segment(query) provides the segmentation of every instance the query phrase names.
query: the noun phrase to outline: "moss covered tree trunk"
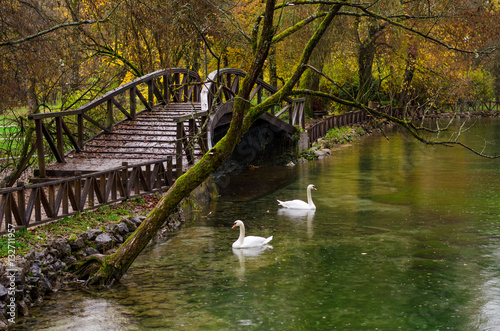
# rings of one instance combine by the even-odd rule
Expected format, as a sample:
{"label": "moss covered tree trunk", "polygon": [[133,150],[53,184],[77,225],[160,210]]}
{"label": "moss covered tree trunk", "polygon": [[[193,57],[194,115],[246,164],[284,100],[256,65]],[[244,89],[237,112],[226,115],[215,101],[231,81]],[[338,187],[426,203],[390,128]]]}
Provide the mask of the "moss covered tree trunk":
{"label": "moss covered tree trunk", "polygon": [[88,278],[87,284],[109,285],[123,276],[136,258],[156,234],[167,217],[171,214],[182,199],[187,196],[216,170],[232,152],[243,135],[250,127],[252,123],[271,107],[279,103],[284,97],[288,96],[304,71],[312,52],[316,46],[327,28],[342,6],[341,4],[335,5],[325,17],[313,36],[305,46],[300,60],[292,76],[279,91],[258,105],[251,105],[249,97],[256,81],[260,74],[266,60],[274,33],[273,19],[275,0],[267,0],[260,38],[255,40],[256,48],[251,68],[242,83],[238,95],[234,98],[233,115],[227,134],[190,169],[183,175],[178,178],[153,210],[136,230],[122,245],[114,254],[107,256],[93,256],[74,265],[75,274]]}
{"label": "moss covered tree trunk", "polygon": [[122,245],[115,253],[108,256],[95,256],[79,262],[73,266],[76,275],[89,279],[86,283],[91,284],[109,285],[123,276],[137,257],[155,236],[167,217],[172,213],[183,198],[187,196],[216,170],[232,152],[244,133],[243,126],[244,116],[250,106],[248,100],[253,87],[262,69],[267,57],[273,34],[273,22],[274,0],[267,0],[263,28],[255,55],[255,59],[244,81],[233,106],[233,114],[230,126],[226,135],[198,162],[184,174],[179,177],[138,228]]}

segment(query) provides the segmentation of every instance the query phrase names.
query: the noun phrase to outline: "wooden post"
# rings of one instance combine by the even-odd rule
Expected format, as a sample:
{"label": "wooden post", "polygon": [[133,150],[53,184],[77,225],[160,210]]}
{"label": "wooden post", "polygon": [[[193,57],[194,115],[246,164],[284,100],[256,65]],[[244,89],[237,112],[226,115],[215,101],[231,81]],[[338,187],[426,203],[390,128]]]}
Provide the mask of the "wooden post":
{"label": "wooden post", "polygon": [[84,133],[83,114],[81,113],[77,115],[78,136],[78,144],[81,150],[83,151],[84,147],[83,148],[84,140]]}
{"label": "wooden post", "polygon": [[41,193],[40,191],[44,188],[39,187],[37,188],[33,188],[33,190],[36,190],[36,195],[34,209],[35,207],[35,222],[37,223],[41,221],[41,201],[40,197]]}
{"label": "wooden post", "polygon": [[62,117],[59,116],[55,118],[56,124],[56,130],[57,148],[58,152],[61,158],[62,163],[64,163],[65,162],[64,157],[64,149],[63,132],[62,121]]}
{"label": "wooden post", "polygon": [[185,84],[184,87],[182,89],[182,97],[181,101],[187,102],[188,100],[189,102],[189,78],[186,73],[186,76],[185,74],[184,79],[181,81]]}
{"label": "wooden post", "polygon": [[39,176],[41,178],[45,178],[46,176],[45,163],[44,152],[43,143],[43,139],[42,126],[41,119],[36,119],[35,122],[36,139],[36,143],[38,154]]}
{"label": "wooden post", "polygon": [[89,177],[85,180],[89,181],[88,201],[89,208],[94,206],[94,187],[96,184],[96,178],[94,177]]}
{"label": "wooden post", "polygon": [[152,79],[147,82],[148,90],[148,101],[149,107],[151,110],[155,103],[154,102],[153,80]]}
{"label": "wooden post", "polygon": [[56,217],[57,215],[55,212],[55,196],[54,185],[49,185],[48,188],[48,195],[49,205],[51,209],[51,215],[47,215],[50,217]]}
{"label": "wooden post", "polygon": [[121,179],[125,192],[125,199],[128,199],[130,196],[128,189],[128,162],[122,162],[122,168],[123,166]]}
{"label": "wooden post", "polygon": [[146,182],[148,186],[143,189],[146,191],[151,192],[153,188],[152,184],[151,175],[151,164],[147,164],[146,166],[145,164],[145,174]]}
{"label": "wooden post", "polygon": [[107,102],[106,122],[106,129],[107,127],[110,131],[112,130],[113,122],[114,122],[113,117],[113,103],[112,99],[109,99]]}
{"label": "wooden post", "polygon": [[76,172],[77,178],[75,181],[75,190],[74,194],[76,202],[77,211],[79,211],[83,210],[83,202],[81,201],[82,197],[82,187],[81,172]]}
{"label": "wooden post", "polygon": [[[113,180],[112,182],[111,193],[111,197],[112,201],[116,201],[117,199],[117,195],[119,175],[117,171],[116,173],[115,171],[111,174],[110,175],[109,180]],[[113,178],[110,177],[112,176]]]}
{"label": "wooden post", "polygon": [[165,186],[171,186],[173,183],[173,171],[172,162],[172,158],[173,157],[169,156],[167,158],[167,163],[166,172],[165,177],[166,175]]}
{"label": "wooden post", "polygon": [[180,78],[179,73],[174,73],[174,89],[175,87],[174,94],[174,102],[180,102],[182,99],[182,90],[180,87]]}
{"label": "wooden post", "polygon": [[169,75],[163,75],[163,79],[164,99],[167,103],[171,101],[170,98],[169,82],[170,80]]}
{"label": "wooden post", "polygon": [[69,212],[69,197],[70,183],[66,182],[61,184],[61,188],[59,189],[63,189],[63,196],[62,200],[63,214],[68,214]]}
{"label": "wooden post", "polygon": [[130,90],[130,114],[133,120],[134,118],[135,120],[137,110],[136,95],[136,87],[132,87]]}
{"label": "wooden post", "polygon": [[105,203],[108,201],[108,197],[106,195],[106,175],[102,174],[100,177],[99,186],[99,190],[101,195],[103,199],[103,203]]}
{"label": "wooden post", "polygon": [[136,174],[134,182],[135,192],[136,195],[140,195],[140,178],[139,176],[141,171],[141,167],[140,166],[136,166],[135,168]]}
{"label": "wooden post", "polygon": [[182,150],[183,130],[184,130],[183,126],[183,122],[179,122],[177,123],[176,142],[176,176],[177,178],[182,175],[183,171],[182,158]]}
{"label": "wooden post", "polygon": [[17,182],[17,187],[21,187],[22,189],[17,192],[18,198],[17,196],[18,209],[22,224],[20,225],[26,226],[28,222],[26,219],[26,215],[25,196],[25,184],[22,180]]}
{"label": "wooden post", "polygon": [[4,194],[3,197],[6,201],[5,201],[4,220],[5,228],[8,229],[8,224],[12,224],[12,218],[11,203],[11,199],[15,199],[14,198],[12,193],[6,193],[8,194]]}

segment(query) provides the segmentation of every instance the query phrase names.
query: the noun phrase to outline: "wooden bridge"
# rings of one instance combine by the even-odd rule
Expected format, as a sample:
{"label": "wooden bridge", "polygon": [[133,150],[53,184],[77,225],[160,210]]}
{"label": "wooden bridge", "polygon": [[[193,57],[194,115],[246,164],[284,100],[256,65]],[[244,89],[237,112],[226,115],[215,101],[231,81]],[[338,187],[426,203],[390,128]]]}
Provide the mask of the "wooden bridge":
{"label": "wooden bridge", "polygon": [[[150,193],[167,188],[185,171],[199,159],[215,142],[214,134],[218,127],[228,124],[231,116],[232,100],[239,90],[240,79],[246,75],[243,71],[236,69],[225,69],[212,73],[204,83],[195,72],[180,67],[157,71],[120,86],[78,109],[74,110],[30,115],[30,119],[35,122],[36,134],[36,148],[38,156],[37,183],[29,185],[19,182],[17,187],[0,191],[0,234],[10,226],[27,227],[70,215],[108,203],[124,200],[137,195]],[[297,130],[296,126],[304,127],[304,101],[299,99],[286,98],[261,118],[291,135]],[[260,79],[253,89],[250,102],[259,103],[278,90]]]}
{"label": "wooden bridge", "polygon": [[[0,235],[11,228],[28,227],[78,213],[101,205],[124,200],[140,195],[165,190],[204,153],[216,143],[221,128],[227,127],[231,118],[232,100],[238,91],[241,78],[246,74],[237,69],[225,69],[212,73],[203,83],[196,72],[180,68],[157,71],[120,86],[76,110],[30,115],[36,126],[36,149],[38,156],[37,184],[18,182],[17,187],[0,190]],[[304,128],[304,102],[300,99],[285,98],[282,103],[262,116],[263,121],[288,134],[293,134],[298,126]],[[368,117],[365,112],[359,111],[328,117],[307,129],[310,143],[325,135],[329,129],[366,121]],[[259,79],[253,90],[250,102],[259,103],[277,90],[272,86]],[[475,110],[498,110],[499,102],[473,104]],[[385,112],[402,115],[402,110],[389,107]],[[412,114],[423,110],[417,108],[411,110]]]}

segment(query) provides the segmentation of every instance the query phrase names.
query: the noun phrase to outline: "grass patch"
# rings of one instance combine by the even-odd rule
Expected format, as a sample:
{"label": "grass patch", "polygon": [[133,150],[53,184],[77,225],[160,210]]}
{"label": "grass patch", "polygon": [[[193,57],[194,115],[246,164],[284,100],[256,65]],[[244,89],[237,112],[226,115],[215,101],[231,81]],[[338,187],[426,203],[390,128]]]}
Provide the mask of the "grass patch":
{"label": "grass patch", "polygon": [[349,143],[355,140],[356,137],[364,134],[364,130],[361,128],[354,129],[350,127],[343,127],[338,128],[334,128],[328,131],[324,139],[328,141],[333,144],[342,144]]}
{"label": "grass patch", "polygon": [[[26,254],[32,249],[38,250],[42,248],[50,239],[59,235],[68,238],[70,238],[76,234],[85,232],[91,229],[100,229],[105,231],[108,224],[116,223],[124,218],[141,215],[146,215],[159,198],[156,195],[147,197],[137,197],[119,204],[109,205],[100,207],[94,210],[63,218],[59,220],[33,228],[25,229],[21,229],[15,232],[15,240],[16,256],[21,256]],[[8,235],[3,235],[0,239],[0,258],[5,258],[8,253]]]}
{"label": "grass patch", "polygon": [[301,158],[310,161],[317,159],[318,157],[315,152],[314,150],[310,149],[303,151],[299,153],[299,158]]}
{"label": "grass patch", "polygon": [[340,145],[350,143],[354,141],[359,137],[367,133],[360,127],[355,128],[351,127],[341,126],[343,127],[330,129],[327,133],[324,138],[318,140],[314,145],[315,147],[322,148],[330,148],[336,145]]}
{"label": "grass patch", "polygon": [[27,229],[21,229],[15,233],[15,240],[9,239],[7,235],[0,237],[0,257],[4,257],[8,256],[9,252],[14,250],[17,257],[28,249],[30,240],[32,240],[32,235]]}

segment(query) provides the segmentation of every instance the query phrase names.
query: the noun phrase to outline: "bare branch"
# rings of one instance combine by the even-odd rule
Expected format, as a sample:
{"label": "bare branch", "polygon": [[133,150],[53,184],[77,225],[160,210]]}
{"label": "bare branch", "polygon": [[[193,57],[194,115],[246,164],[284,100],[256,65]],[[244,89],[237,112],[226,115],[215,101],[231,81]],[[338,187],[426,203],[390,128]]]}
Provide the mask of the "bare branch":
{"label": "bare branch", "polygon": [[102,23],[108,21],[109,18],[116,9],[124,0],[121,0],[106,16],[106,17],[100,20],[84,20],[76,22],[70,22],[57,25],[50,28],[20,39],[11,41],[0,42],[0,47],[10,45],[10,46],[22,43],[30,40],[58,30],[62,28],[85,25],[90,24]]}
{"label": "bare branch", "polygon": [[[309,95],[326,98],[338,103],[351,107],[365,110],[376,122],[380,126],[377,120],[380,119],[384,119],[395,124],[397,124],[406,130],[412,136],[417,140],[427,145],[435,146],[439,145],[447,147],[457,146],[461,146],[479,156],[491,159],[499,158],[500,155],[490,155],[484,154],[484,147],[482,151],[478,151],[471,147],[463,143],[458,141],[459,136],[464,132],[468,130],[468,128],[464,129],[465,123],[463,123],[458,131],[452,134],[449,140],[439,141],[439,133],[447,130],[454,118],[451,119],[445,128],[439,128],[439,124],[437,124],[437,129],[434,130],[429,128],[415,125],[412,119],[402,119],[388,114],[378,109],[370,108],[352,98],[352,101],[341,98],[321,91],[305,90],[293,90],[289,95]],[[322,72],[310,65],[307,64],[303,66],[316,72],[337,86],[340,87],[335,81]],[[422,136],[419,132],[424,132],[437,133],[436,140],[432,141]]]}

